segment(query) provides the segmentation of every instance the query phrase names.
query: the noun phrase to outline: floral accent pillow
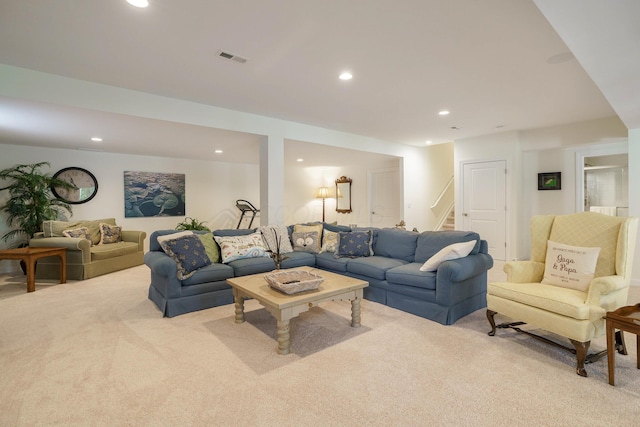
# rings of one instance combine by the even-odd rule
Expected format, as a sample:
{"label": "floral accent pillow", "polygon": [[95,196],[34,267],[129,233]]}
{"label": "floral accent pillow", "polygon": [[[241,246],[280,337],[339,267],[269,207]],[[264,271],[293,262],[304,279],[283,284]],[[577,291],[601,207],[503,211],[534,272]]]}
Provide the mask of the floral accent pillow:
{"label": "floral accent pillow", "polygon": [[220,248],[220,253],[224,264],[238,259],[260,257],[268,257],[269,255],[265,246],[261,233],[258,232],[247,235],[237,236],[213,236]]}
{"label": "floral accent pillow", "polygon": [[117,243],[121,241],[121,236],[122,228],[121,226],[106,224],[108,223],[99,223],[100,234],[101,238],[99,244],[108,244]]}
{"label": "floral accent pillow", "polygon": [[86,227],[78,227],[80,228],[73,229],[63,230],[62,234],[66,237],[75,238],[84,238],[90,241],[92,246],[93,244],[89,231],[90,230]]}
{"label": "floral accent pillow", "polygon": [[318,253],[318,232],[314,231],[315,232],[296,232],[292,233],[293,247],[294,251],[314,253]]}
{"label": "floral accent pillow", "polygon": [[325,229],[323,233],[321,252],[328,252],[335,253],[337,248],[338,240],[338,233]]}
{"label": "floral accent pillow", "polygon": [[335,253],[335,258],[345,257],[349,257],[353,258],[358,257],[367,257],[373,255],[372,244],[372,233],[371,229],[366,231],[338,232],[338,242],[337,249]]}
{"label": "floral accent pillow", "polygon": [[181,280],[187,279],[194,274],[199,269],[211,264],[211,260],[207,254],[204,245],[197,235],[192,234],[190,235],[184,235],[178,238],[162,240],[160,244],[163,249],[177,264],[177,278]]}

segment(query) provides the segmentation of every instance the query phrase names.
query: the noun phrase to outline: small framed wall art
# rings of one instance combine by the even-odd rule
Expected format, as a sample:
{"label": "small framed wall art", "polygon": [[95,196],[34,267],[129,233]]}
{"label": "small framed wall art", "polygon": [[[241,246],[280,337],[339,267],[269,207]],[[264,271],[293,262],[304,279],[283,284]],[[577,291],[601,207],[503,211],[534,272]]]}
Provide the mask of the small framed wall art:
{"label": "small framed wall art", "polygon": [[546,173],[538,173],[538,190],[561,190],[561,172],[548,172]]}

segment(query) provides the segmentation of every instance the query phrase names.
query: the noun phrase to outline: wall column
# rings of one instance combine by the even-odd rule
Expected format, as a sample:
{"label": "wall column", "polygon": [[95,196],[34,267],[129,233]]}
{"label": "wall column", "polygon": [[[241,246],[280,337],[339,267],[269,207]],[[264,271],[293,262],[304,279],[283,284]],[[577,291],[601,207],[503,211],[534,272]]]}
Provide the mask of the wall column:
{"label": "wall column", "polygon": [[[640,128],[629,129],[628,138],[628,169],[629,195],[628,199],[629,203],[629,217],[640,217],[640,198],[636,197],[635,190],[632,190],[632,183],[637,183],[640,179]],[[633,285],[640,286],[640,244],[636,235],[636,245],[634,259],[634,265],[631,283]]]}
{"label": "wall column", "polygon": [[279,225],[284,224],[284,137],[280,134],[270,134],[261,138],[260,147],[260,225]]}

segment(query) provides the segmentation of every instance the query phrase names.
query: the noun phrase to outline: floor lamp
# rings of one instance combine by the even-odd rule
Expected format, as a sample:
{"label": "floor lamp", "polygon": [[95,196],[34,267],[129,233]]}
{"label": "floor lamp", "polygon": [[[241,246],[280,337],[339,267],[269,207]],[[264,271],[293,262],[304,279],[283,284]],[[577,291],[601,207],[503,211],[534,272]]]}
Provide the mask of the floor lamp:
{"label": "floor lamp", "polygon": [[320,187],[317,193],[316,198],[321,198],[322,200],[322,220],[324,223],[325,219],[325,199],[330,197],[329,191],[328,187]]}

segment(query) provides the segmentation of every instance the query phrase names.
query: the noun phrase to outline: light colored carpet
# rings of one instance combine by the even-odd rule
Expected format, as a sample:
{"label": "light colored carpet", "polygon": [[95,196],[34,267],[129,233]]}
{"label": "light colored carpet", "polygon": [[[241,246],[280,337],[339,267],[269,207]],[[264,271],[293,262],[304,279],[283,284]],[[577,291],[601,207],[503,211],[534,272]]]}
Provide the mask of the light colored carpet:
{"label": "light colored carpet", "polygon": [[[275,320],[253,300],[246,303],[248,322],[235,325],[233,305],[229,305],[166,319],[147,298],[149,271],[143,266],[89,280],[64,284],[38,281],[35,293],[26,294],[24,275],[0,275],[0,426],[74,425],[149,426],[226,425],[267,426],[392,426],[454,425],[458,426],[533,425],[635,426],[640,415],[640,372],[635,365],[635,339],[626,334],[630,356],[617,356],[616,387],[608,385],[606,358],[587,366],[588,379],[575,375],[575,356],[515,332],[500,329],[496,337],[488,337],[489,326],[482,309],[448,327],[368,301],[362,301],[362,328],[351,328],[349,303],[326,303],[291,321],[292,354],[277,356]],[[605,348],[603,337],[592,343],[593,350]],[[632,301],[638,302],[640,293],[636,287]]]}

